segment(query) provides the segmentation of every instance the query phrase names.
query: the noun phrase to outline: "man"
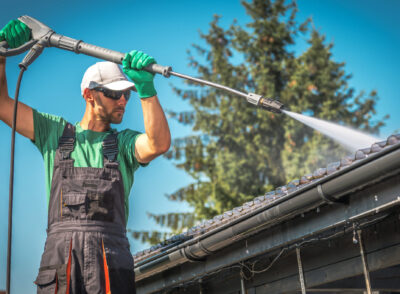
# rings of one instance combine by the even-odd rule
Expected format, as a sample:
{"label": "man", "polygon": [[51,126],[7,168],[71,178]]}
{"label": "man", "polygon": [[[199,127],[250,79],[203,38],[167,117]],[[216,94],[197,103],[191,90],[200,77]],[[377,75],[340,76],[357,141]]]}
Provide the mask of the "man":
{"label": "man", "polygon": [[[170,132],[164,113],[159,103],[153,81],[154,75],[141,69],[156,61],[143,52],[131,51],[123,59],[123,71],[134,83],[127,80],[118,65],[108,62],[98,62],[86,71],[82,80],[81,91],[86,103],[86,109],[81,121],[73,125],[58,116],[41,113],[22,103],[18,105],[17,132],[31,140],[43,155],[46,169],[46,181],[48,205],[48,234],[38,276],[35,282],[39,293],[135,293],[133,264],[125,229],[129,210],[128,197],[133,181],[133,173],[140,165],[144,165],[170,148]],[[144,135],[128,129],[118,132],[109,125],[121,123],[132,89],[136,90],[141,99],[145,130]],[[6,40],[11,48],[19,47],[30,39],[30,29],[16,19],[7,24],[0,32],[0,41]],[[0,119],[10,126],[12,122],[13,101],[8,95],[5,71],[6,58],[0,57]]]}

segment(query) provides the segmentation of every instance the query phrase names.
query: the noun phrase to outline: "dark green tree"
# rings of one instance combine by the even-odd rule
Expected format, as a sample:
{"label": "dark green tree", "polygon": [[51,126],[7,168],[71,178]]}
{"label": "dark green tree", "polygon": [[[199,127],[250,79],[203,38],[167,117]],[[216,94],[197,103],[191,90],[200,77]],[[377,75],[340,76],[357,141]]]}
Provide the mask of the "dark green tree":
{"label": "dark green tree", "polygon": [[[157,223],[169,227],[174,234],[192,226],[198,221],[211,218],[233,208],[326,164],[328,159],[339,158],[345,154],[344,150],[334,142],[285,115],[276,115],[248,104],[246,100],[212,88],[200,87],[189,82],[186,89],[174,88],[175,92],[192,106],[193,111],[169,114],[183,124],[191,126],[195,135],[175,139],[172,149],[165,155],[193,178],[193,183],[167,196],[172,201],[185,201],[194,209],[194,213],[172,213],[164,215],[150,215]],[[193,52],[189,51],[189,65],[196,70],[198,77],[237,89],[278,99],[294,112],[311,114],[316,117],[348,125],[376,134],[382,125],[382,121],[372,121],[377,97],[376,92],[355,94],[355,90],[347,84],[351,76],[345,73],[344,63],[333,61],[331,50],[334,44],[326,44],[324,36],[310,26],[311,19],[299,24],[296,19],[297,8],[295,3],[282,0],[254,0],[242,3],[251,20],[244,28],[235,21],[228,29],[219,25],[219,16],[214,16],[207,34],[201,34],[206,46],[193,45]],[[144,232],[136,232],[134,237],[153,243],[159,242],[166,235]],[[297,57],[293,46],[300,35],[308,37],[308,49]]]}

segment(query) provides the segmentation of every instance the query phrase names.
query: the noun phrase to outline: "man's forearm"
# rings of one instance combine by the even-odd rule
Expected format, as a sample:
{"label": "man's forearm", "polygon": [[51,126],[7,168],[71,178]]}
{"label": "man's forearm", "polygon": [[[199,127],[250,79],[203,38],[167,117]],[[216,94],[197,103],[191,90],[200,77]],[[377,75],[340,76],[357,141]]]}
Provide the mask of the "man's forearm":
{"label": "man's forearm", "polygon": [[[12,125],[14,109],[14,100],[9,97],[8,92],[6,76],[5,69],[6,62],[4,57],[0,57],[0,120],[1,120],[11,127]],[[19,102],[18,105],[18,112],[16,124],[16,128],[17,132],[26,137],[34,141],[34,139],[33,113],[31,108],[23,103]]]}
{"label": "man's forearm", "polygon": [[145,131],[148,138],[149,147],[154,153],[159,154],[165,153],[169,149],[171,142],[171,137],[169,127],[163,110],[156,95],[155,97],[145,98],[147,99],[141,99],[141,101],[143,112]]}

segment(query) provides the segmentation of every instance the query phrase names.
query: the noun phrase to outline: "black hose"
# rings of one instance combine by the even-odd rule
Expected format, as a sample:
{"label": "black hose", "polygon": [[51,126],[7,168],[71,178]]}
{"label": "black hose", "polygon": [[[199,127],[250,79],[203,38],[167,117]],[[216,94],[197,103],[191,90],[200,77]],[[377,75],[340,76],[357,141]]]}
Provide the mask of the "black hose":
{"label": "black hose", "polygon": [[20,86],[23,74],[26,68],[21,67],[21,68],[17,83],[14,101],[14,108],[12,126],[11,149],[10,171],[9,194],[9,202],[8,225],[8,233],[7,256],[7,265],[6,288],[6,294],[10,294],[11,266],[11,255],[12,233],[12,217],[13,197],[14,175],[14,160],[15,142],[15,138],[17,117],[18,101]]}

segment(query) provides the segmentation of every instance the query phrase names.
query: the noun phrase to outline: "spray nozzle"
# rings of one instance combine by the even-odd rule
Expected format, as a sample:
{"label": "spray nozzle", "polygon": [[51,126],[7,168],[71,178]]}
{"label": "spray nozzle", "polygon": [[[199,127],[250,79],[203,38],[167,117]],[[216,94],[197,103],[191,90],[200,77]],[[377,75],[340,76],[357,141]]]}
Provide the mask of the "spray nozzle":
{"label": "spray nozzle", "polygon": [[261,98],[260,101],[259,105],[268,110],[271,112],[278,113],[282,113],[283,108],[284,110],[284,105],[280,102],[279,101],[268,98]]}
{"label": "spray nozzle", "polygon": [[284,106],[281,102],[269,98],[265,98],[260,95],[252,93],[249,93],[246,98],[248,102],[257,106],[259,106],[271,112],[276,113],[282,113],[282,108],[283,110]]}

